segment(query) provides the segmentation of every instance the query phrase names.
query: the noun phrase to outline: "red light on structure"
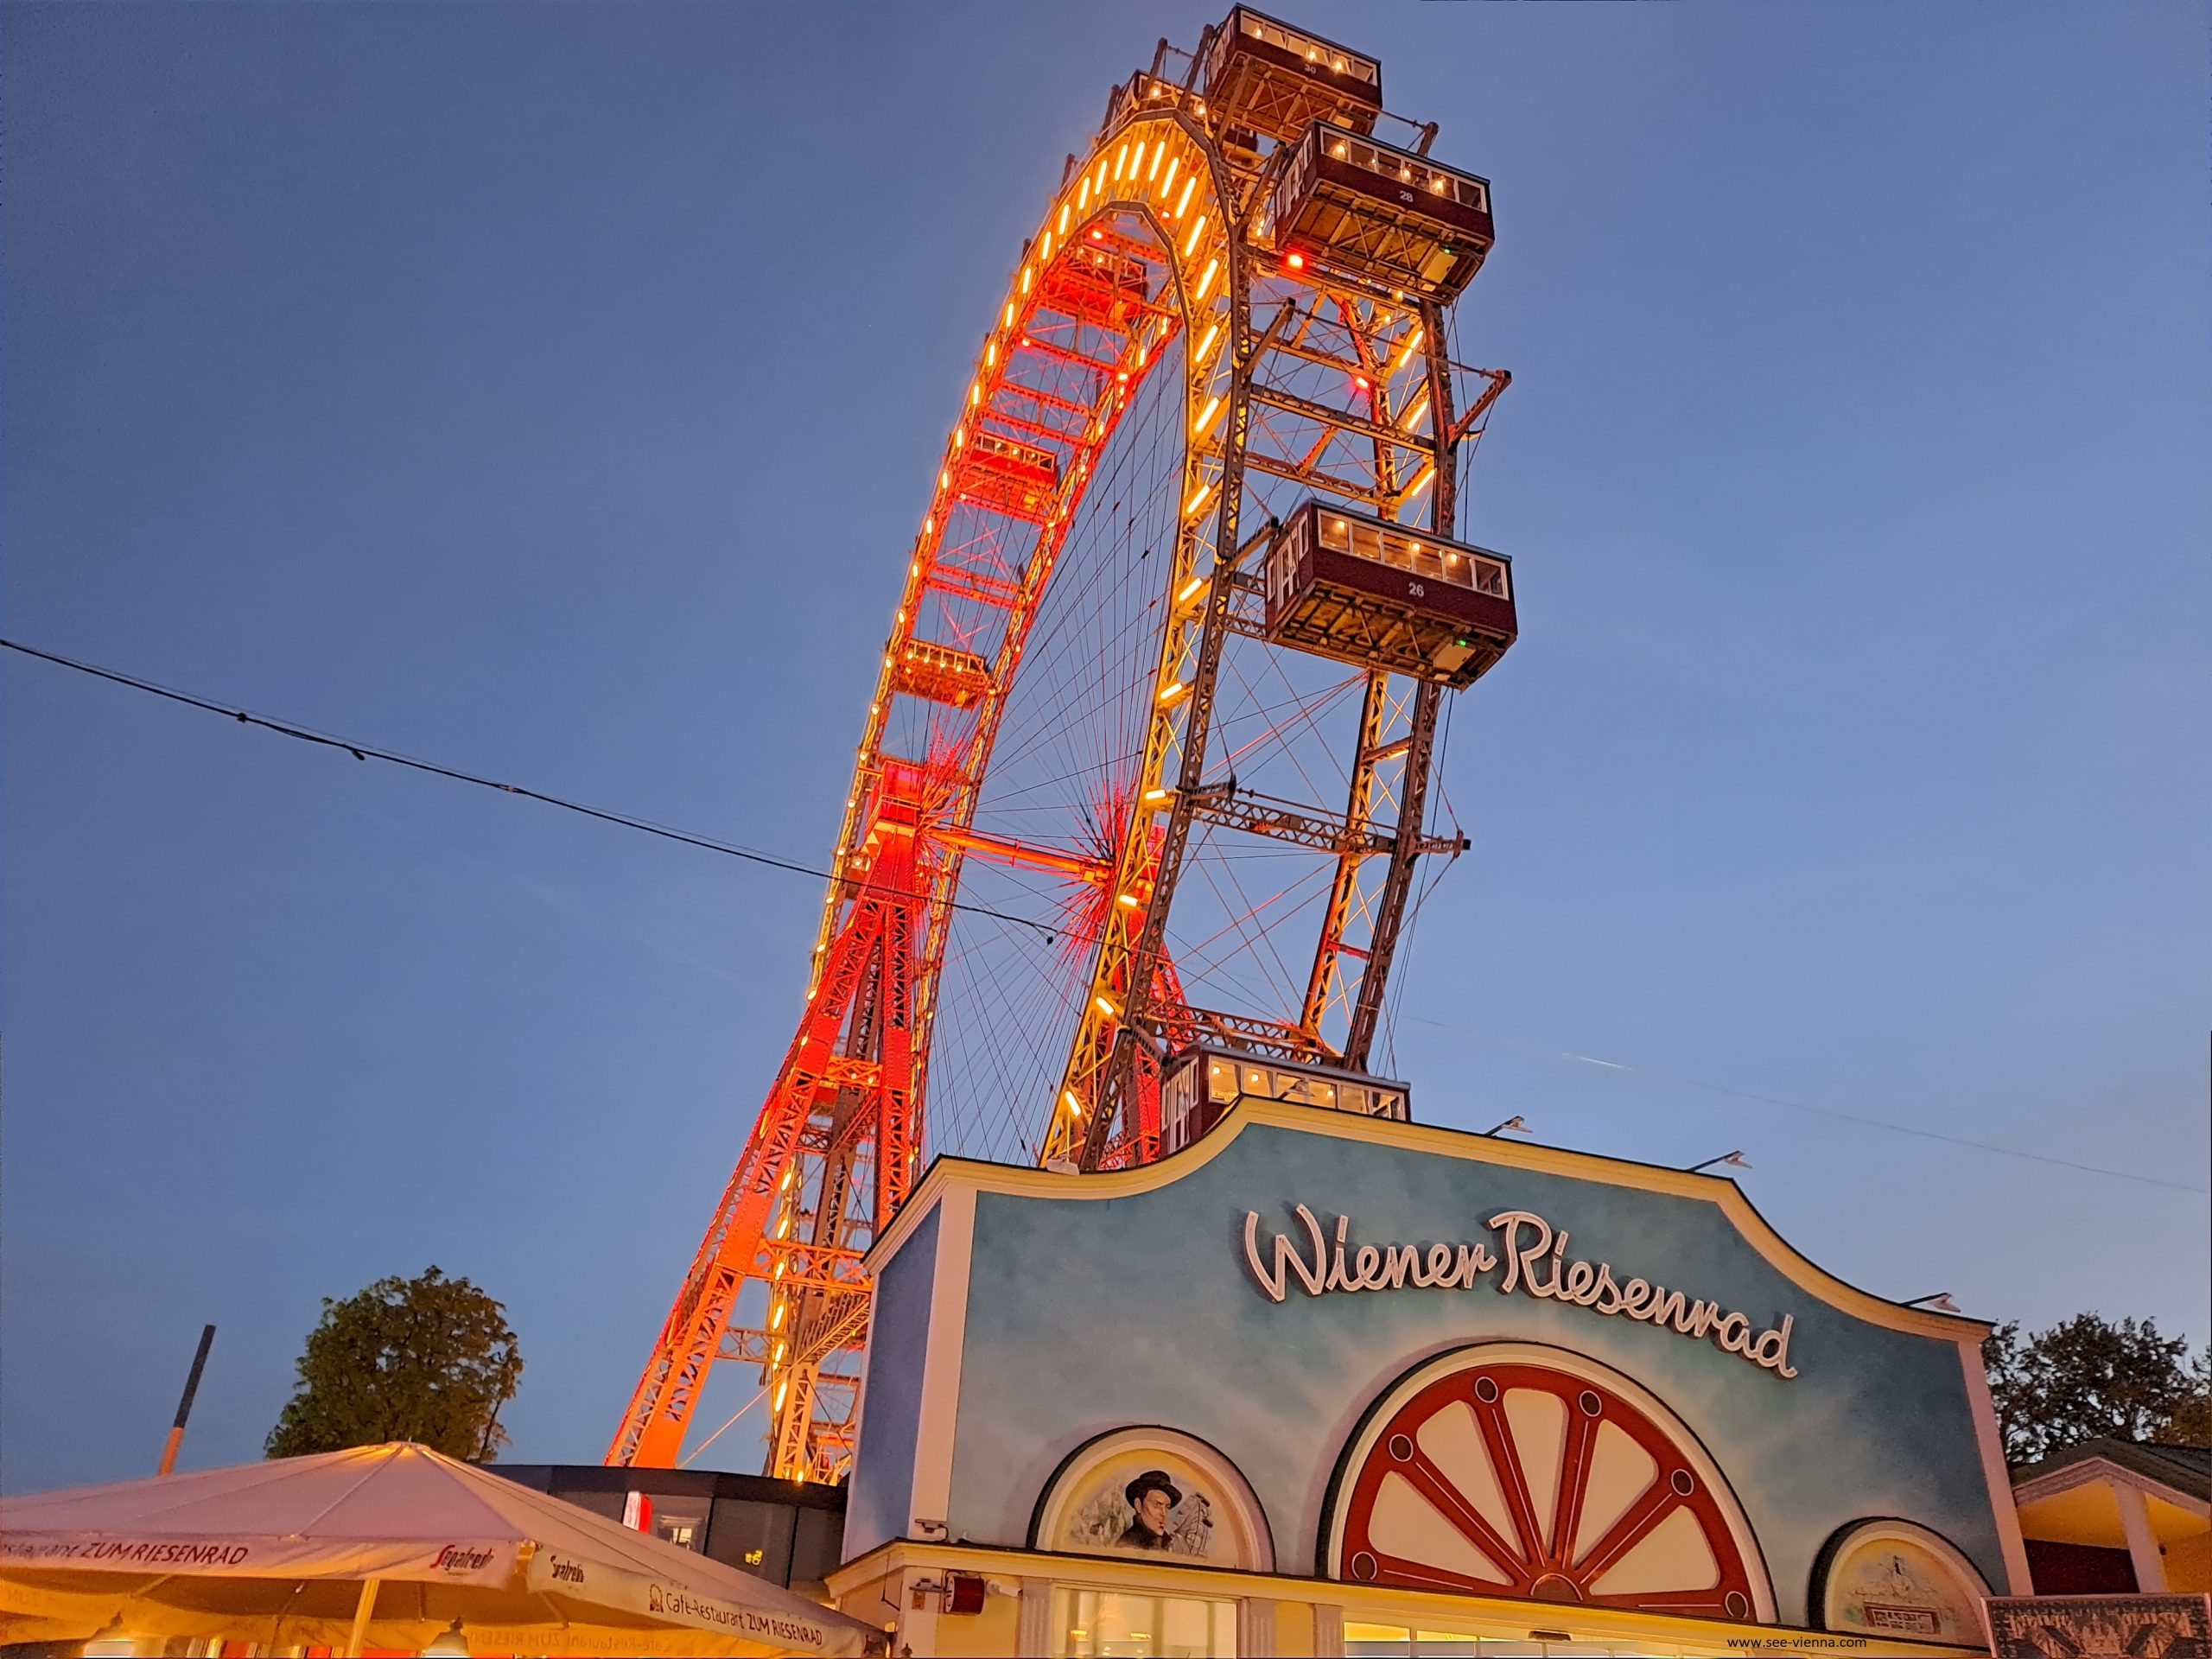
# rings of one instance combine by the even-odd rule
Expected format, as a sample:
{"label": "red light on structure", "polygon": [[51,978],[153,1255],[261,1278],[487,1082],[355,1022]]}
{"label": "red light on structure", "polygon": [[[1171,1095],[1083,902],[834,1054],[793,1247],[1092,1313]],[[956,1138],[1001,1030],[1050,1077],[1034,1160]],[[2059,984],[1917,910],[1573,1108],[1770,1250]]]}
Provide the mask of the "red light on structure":
{"label": "red light on structure", "polygon": [[944,1611],[948,1613],[970,1616],[981,1613],[984,1609],[988,1581],[980,1574],[954,1573],[944,1575]]}
{"label": "red light on structure", "polygon": [[1306,263],[1305,257],[1300,251],[1292,250],[1286,252],[1283,261],[1284,267],[1287,270],[1294,271],[1302,270]]}

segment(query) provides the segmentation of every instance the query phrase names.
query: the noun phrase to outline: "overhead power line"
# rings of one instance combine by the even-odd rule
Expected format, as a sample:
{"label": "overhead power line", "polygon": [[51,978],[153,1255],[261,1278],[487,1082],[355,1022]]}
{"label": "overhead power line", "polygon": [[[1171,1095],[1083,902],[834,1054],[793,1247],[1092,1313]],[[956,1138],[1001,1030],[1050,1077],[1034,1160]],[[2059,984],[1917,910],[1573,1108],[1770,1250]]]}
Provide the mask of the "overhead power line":
{"label": "overhead power line", "polygon": [[[343,750],[360,760],[376,760],[533,801],[620,827],[776,869],[852,887],[861,885],[816,867],[607,809],[600,808],[261,715],[139,677],[2,638],[0,647],[69,670],[314,745]],[[1925,1129],[1859,1114],[1680,1076],[1565,1050],[1544,1051],[1599,1069],[1640,1075],[1682,1086],[2001,1156],[2204,1196],[2208,1188]],[[1052,942],[1056,931],[1032,918],[954,900],[950,908],[1030,929]],[[1455,1023],[1402,1013],[1404,1020],[1480,1037],[1486,1034]]]}
{"label": "overhead power line", "polygon": [[[744,861],[855,888],[864,884],[798,861],[677,829],[634,816],[594,806],[270,718],[136,677],[2,638],[1,647],[73,671],[310,744],[345,751],[359,760],[374,760],[531,800],[593,819]],[[1033,930],[1050,942],[1057,941],[1056,930],[1034,919],[983,906],[954,901],[950,908]]]}
{"label": "overhead power line", "polygon": [[[1643,1066],[1600,1058],[1567,1050],[1535,1049],[1531,1050],[1606,1071],[1642,1076],[1681,1086],[1991,1154],[2205,1196],[2212,1190],[2187,1184],[2052,1156],[1918,1128],[1850,1111],[1810,1104],[1767,1094],[1693,1079]],[[1418,1015],[1402,1015],[1412,1021],[1493,1041],[1491,1035],[1465,1026]]]}

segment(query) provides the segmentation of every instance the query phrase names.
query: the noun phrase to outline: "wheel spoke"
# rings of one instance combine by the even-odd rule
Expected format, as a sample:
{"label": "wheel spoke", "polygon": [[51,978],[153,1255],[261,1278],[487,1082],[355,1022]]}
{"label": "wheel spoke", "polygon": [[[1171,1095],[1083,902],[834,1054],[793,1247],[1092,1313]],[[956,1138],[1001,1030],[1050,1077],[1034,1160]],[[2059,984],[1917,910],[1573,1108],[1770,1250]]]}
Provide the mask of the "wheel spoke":
{"label": "wheel spoke", "polygon": [[1422,1591],[1448,1591],[1452,1595],[1497,1595],[1501,1589],[1493,1580],[1471,1580],[1462,1573],[1453,1573],[1448,1566],[1435,1566],[1433,1561],[1413,1561],[1370,1546],[1370,1555],[1376,1557],[1376,1580]]}
{"label": "wheel spoke", "polygon": [[1502,1590],[1497,1582],[1474,1579],[1429,1563],[1410,1560],[1370,1548],[1377,1565],[1377,1581],[1408,1587],[1424,1588],[1470,1596],[1497,1596]]}
{"label": "wheel spoke", "polygon": [[1497,1400],[1485,1402],[1477,1395],[1472,1402],[1476,1420],[1522,1542],[1519,1559],[1533,1568],[1547,1558],[1541,1529],[1516,1440],[1503,1411],[1504,1393],[1501,1391]]}
{"label": "wheel spoke", "polygon": [[1459,1489],[1427,1455],[1417,1448],[1411,1461],[1401,1467],[1409,1483],[1475,1547],[1505,1570],[1514,1574],[1516,1583],[1524,1586],[1531,1579],[1535,1559],[1517,1549],[1477,1512]]}
{"label": "wheel spoke", "polygon": [[1568,1425],[1548,1560],[1562,1570],[1571,1565],[1573,1545],[1590,1478],[1594,1446],[1603,1417],[1580,1411],[1577,1399],[1567,1399]]}
{"label": "wheel spoke", "polygon": [[1630,1508],[1581,1560],[1573,1564],[1573,1573],[1579,1582],[1586,1586],[1596,1580],[1685,1502],[1663,1481],[1656,1481]]}

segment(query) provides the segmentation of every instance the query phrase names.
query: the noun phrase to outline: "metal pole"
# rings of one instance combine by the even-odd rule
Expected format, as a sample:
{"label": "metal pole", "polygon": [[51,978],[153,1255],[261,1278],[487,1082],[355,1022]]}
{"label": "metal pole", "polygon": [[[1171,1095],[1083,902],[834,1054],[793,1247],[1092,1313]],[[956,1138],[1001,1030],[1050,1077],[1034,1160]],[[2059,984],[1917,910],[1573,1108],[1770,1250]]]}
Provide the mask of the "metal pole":
{"label": "metal pole", "polygon": [[158,1477],[167,1477],[171,1473],[181,1447],[189,1414],[215,1333],[216,1325],[210,1324],[204,1327],[175,1416],[160,1463]]}
{"label": "metal pole", "polygon": [[364,1649],[366,1637],[381,1580],[371,1575],[362,1584],[344,1653],[345,1659],[359,1659]]}

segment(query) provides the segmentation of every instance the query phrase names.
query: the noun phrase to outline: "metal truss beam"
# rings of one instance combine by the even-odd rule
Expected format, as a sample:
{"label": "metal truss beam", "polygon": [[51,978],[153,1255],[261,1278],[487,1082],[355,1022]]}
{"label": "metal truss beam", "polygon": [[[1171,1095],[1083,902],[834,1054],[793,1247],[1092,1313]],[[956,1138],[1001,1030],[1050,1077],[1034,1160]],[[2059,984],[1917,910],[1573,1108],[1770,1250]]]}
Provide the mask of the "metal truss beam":
{"label": "metal truss beam", "polygon": [[1318,492],[1382,509],[1395,505],[1397,493],[1382,490],[1294,461],[1248,451],[1243,462],[1249,468],[1306,486]]}
{"label": "metal truss beam", "polygon": [[[1246,790],[1203,791],[1193,805],[1194,817],[1211,824],[1294,842],[1323,852],[1369,856],[1395,853],[1400,839],[1396,834],[1376,827],[1370,819],[1278,800]],[[1465,843],[1458,837],[1417,837],[1414,855],[1463,851]]]}
{"label": "metal truss beam", "polygon": [[1433,440],[1426,435],[1416,434],[1352,413],[1332,409],[1326,404],[1271,386],[1254,385],[1251,395],[1254,401],[1301,417],[1334,432],[1358,434],[1387,444],[1428,454],[1433,450]]}

